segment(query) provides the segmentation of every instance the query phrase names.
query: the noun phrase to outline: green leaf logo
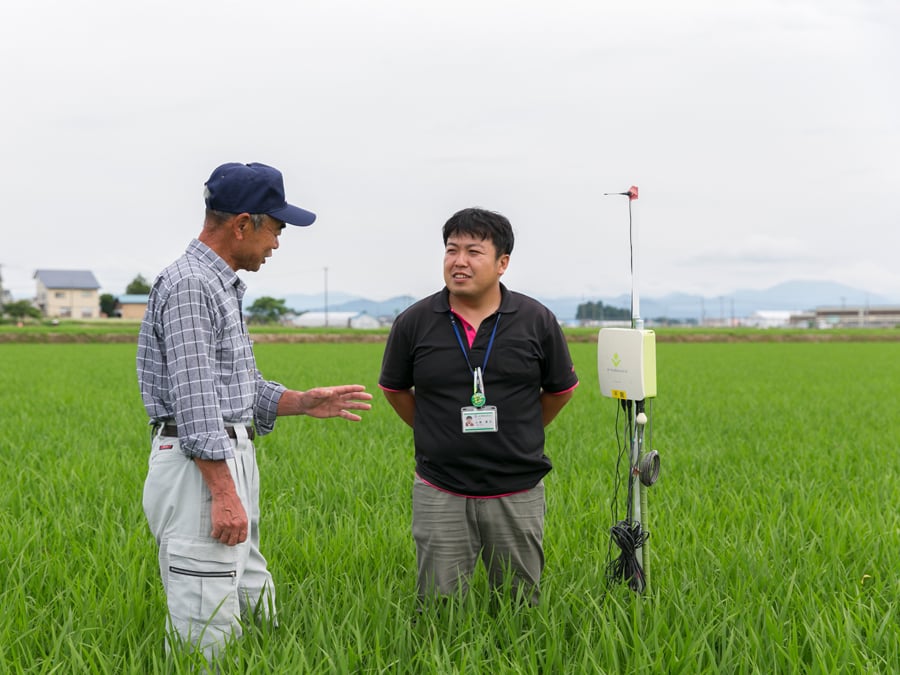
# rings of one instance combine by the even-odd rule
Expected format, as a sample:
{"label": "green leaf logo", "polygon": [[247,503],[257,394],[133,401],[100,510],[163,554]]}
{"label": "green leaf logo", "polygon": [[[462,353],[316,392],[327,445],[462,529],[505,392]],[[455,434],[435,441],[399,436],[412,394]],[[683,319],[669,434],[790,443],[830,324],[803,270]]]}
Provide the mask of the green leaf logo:
{"label": "green leaf logo", "polygon": [[617,352],[612,355],[612,364],[616,367],[617,367],[621,364],[621,360]]}

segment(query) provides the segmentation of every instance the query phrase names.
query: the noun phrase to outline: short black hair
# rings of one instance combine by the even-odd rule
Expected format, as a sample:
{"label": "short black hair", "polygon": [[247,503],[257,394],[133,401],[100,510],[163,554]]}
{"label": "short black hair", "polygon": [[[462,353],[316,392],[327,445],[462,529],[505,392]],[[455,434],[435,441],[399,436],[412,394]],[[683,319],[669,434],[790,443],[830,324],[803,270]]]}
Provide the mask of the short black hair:
{"label": "short black hair", "polygon": [[514,245],[514,235],[511,224],[507,218],[499,213],[479,208],[467,208],[459,211],[449,218],[443,227],[443,241],[445,246],[450,236],[455,234],[468,235],[480,238],[484,240],[489,239],[494,243],[498,258],[502,255],[511,253]]}

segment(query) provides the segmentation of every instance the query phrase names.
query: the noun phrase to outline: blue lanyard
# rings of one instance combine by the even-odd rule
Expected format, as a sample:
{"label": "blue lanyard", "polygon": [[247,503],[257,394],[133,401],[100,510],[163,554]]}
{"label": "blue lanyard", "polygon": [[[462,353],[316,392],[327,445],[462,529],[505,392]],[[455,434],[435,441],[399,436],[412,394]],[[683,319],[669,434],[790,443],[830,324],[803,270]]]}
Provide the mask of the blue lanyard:
{"label": "blue lanyard", "polygon": [[[475,372],[470,363],[467,351],[465,347],[458,327],[451,309],[450,314],[450,320],[459,344],[469,369],[473,374]],[[492,348],[496,334],[501,315],[498,311],[496,320],[491,334],[481,369],[482,373],[486,372],[486,367]]]}

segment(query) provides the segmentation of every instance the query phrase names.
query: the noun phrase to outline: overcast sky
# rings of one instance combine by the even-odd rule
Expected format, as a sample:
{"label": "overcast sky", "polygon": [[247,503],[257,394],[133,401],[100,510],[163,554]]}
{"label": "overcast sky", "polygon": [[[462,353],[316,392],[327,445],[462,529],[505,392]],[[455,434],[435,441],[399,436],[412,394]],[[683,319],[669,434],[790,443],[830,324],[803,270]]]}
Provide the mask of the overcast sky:
{"label": "overcast sky", "polygon": [[381,300],[401,293],[420,297],[442,287],[440,227],[454,211],[471,205],[500,211],[510,218],[518,237],[505,283],[517,290],[543,297],[607,297],[631,291],[627,197],[602,196],[638,185],[641,197],[634,203],[639,293],[650,297],[677,291],[716,296],[797,279],[834,280],[900,303],[900,4],[892,0],[663,0],[616,2],[581,0],[268,0],[246,1],[7,0],[0,10],[0,123],[3,212],[0,273],[16,299],[33,297],[36,269],[91,269],[105,292],[119,295],[138,273],[150,280],[200,232],[203,184],[216,165],[231,161],[268,163],[284,171],[288,200],[319,215],[311,228],[288,228],[274,257],[256,274],[244,274],[252,296],[321,292],[327,276],[329,290]]}

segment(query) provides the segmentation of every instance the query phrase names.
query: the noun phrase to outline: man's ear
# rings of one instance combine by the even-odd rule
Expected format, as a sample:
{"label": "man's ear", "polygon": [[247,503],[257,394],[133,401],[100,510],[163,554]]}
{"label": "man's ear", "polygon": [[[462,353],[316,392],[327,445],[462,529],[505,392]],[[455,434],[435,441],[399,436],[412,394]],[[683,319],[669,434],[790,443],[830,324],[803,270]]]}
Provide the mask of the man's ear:
{"label": "man's ear", "polygon": [[253,229],[253,224],[249,214],[247,213],[242,213],[234,216],[230,224],[232,230],[236,240],[243,240],[246,234]]}
{"label": "man's ear", "polygon": [[504,254],[499,257],[498,264],[498,277],[503,275],[507,271],[510,259],[510,254]]}

